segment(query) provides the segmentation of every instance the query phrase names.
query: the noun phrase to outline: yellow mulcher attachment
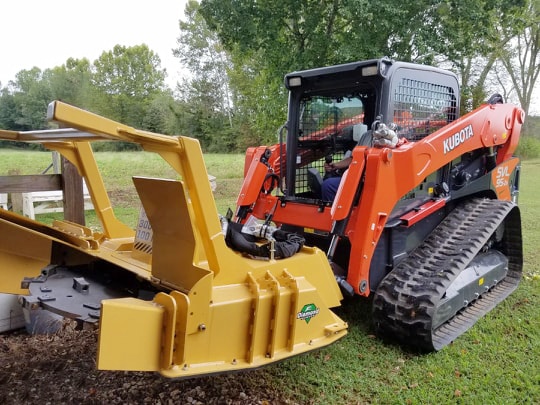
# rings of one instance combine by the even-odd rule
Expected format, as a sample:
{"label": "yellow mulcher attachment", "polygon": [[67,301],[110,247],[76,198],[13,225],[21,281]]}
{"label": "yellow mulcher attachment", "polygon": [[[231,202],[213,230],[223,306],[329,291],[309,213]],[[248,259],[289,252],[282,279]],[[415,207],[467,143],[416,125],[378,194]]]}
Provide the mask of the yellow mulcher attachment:
{"label": "yellow mulcher attachment", "polygon": [[[141,131],[55,100],[48,108],[48,119],[59,123],[63,129],[25,132],[0,131],[0,139],[43,143],[46,148],[57,151],[75,165],[85,181],[102,228],[100,232],[66,221],[57,221],[48,226],[0,208],[0,291],[18,294],[29,294],[20,281],[27,277],[37,277],[48,265],[91,267],[94,262],[104,262],[154,286],[159,291],[151,301],[130,297],[101,300],[98,360],[98,369],[117,370],[158,371],[165,376],[177,378],[258,367],[330,344],[346,334],[347,324],[328,309],[338,306],[342,297],[325,254],[318,249],[305,247],[291,257],[279,260],[255,260],[232,250],[227,246],[198,141],[187,137],[173,137]],[[98,140],[114,140],[138,143],[144,150],[157,153],[179,174],[180,181],[148,178],[133,178],[142,205],[141,216],[136,232],[116,219],[89,142]]]}

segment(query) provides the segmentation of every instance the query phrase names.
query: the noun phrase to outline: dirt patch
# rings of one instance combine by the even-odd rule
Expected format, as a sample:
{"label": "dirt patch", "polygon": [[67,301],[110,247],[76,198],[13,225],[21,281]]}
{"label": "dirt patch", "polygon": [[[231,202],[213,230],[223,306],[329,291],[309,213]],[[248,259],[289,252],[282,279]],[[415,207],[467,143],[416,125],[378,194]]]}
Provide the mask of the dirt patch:
{"label": "dirt patch", "polygon": [[124,207],[140,207],[140,200],[137,193],[135,189],[124,189],[118,188],[116,189],[112,189],[108,192],[111,203],[113,207],[119,206]]}
{"label": "dirt patch", "polygon": [[284,404],[289,402],[280,398],[278,392],[265,384],[265,376],[263,370],[182,380],[170,380],[156,373],[140,372],[116,372],[96,370],[97,331],[80,331],[65,328],[55,335],[28,335],[24,330],[0,334],[0,402],[4,404],[110,404],[142,403],[147,404]]}

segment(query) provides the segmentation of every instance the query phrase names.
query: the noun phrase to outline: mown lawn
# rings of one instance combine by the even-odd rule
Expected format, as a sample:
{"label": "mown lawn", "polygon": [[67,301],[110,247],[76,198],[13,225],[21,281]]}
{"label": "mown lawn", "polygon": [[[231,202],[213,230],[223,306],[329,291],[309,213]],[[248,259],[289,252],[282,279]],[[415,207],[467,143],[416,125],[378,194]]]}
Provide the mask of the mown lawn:
{"label": "mown lawn", "polygon": [[[133,227],[137,224],[140,202],[132,183],[132,176],[141,176],[178,179],[176,172],[163,160],[157,154],[141,152],[98,152],[95,157],[116,214],[119,219]],[[234,209],[237,195],[242,183],[243,165],[243,156],[227,154],[210,154],[205,156],[208,173],[216,177],[217,186],[215,193],[217,209],[220,214],[225,214],[228,208]],[[18,150],[0,149],[0,175],[23,174],[40,174],[48,168],[52,161],[51,152],[30,152]],[[91,211],[86,213],[87,226],[100,227],[95,216]],[[53,218],[62,217],[57,215],[42,215],[38,219],[49,224]],[[53,173],[51,167],[47,174]]]}
{"label": "mown lawn", "polygon": [[337,312],[350,324],[349,335],[336,344],[313,354],[292,359],[267,371],[277,379],[288,382],[282,386],[295,401],[322,404],[346,403],[407,404],[518,404],[540,404],[540,263],[540,160],[522,162],[520,203],[522,214],[524,249],[524,278],[519,287],[511,296],[477,323],[473,328],[440,352],[421,355],[382,342],[375,338],[370,323],[370,304],[365,300],[357,299],[346,302]]}
{"label": "mown lawn", "polygon": [[[263,375],[265,383],[275,387],[290,403],[335,404],[373,403],[378,404],[493,404],[540,403],[540,252],[540,159],[522,163],[520,204],[522,212],[524,251],[524,278],[518,290],[454,343],[438,353],[418,354],[380,341],[374,337],[370,319],[370,301],[363,299],[348,300],[336,312],[350,324],[349,335],[330,347],[277,364],[256,372],[258,376]],[[136,222],[139,207],[136,196],[130,189],[130,174],[163,177],[175,177],[171,170],[155,156],[138,153],[113,153],[101,152],[97,157],[118,216],[133,227]],[[205,157],[209,173],[217,177],[216,198],[219,212],[224,214],[228,207],[233,207],[241,182],[243,159],[241,155],[209,155]],[[7,174],[17,166],[20,174],[39,173],[49,165],[50,153],[0,150],[0,175]],[[87,218],[89,225],[96,226],[95,217],[90,211]],[[237,378],[249,380],[249,373],[240,373]]]}

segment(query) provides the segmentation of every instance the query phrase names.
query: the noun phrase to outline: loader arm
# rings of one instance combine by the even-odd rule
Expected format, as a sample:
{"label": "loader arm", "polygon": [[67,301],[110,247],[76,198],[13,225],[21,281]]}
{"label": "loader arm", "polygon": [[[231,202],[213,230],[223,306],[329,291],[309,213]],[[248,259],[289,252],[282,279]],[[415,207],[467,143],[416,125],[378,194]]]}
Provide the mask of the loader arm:
{"label": "loader arm", "polygon": [[[370,264],[377,244],[388,219],[398,200],[418,185],[429,175],[463,154],[477,149],[499,147],[496,162],[500,165],[508,165],[510,169],[504,172],[509,176],[517,162],[511,157],[516,147],[524,117],[524,113],[521,109],[510,104],[495,104],[483,106],[448,125],[419,141],[407,143],[396,149],[356,147],[353,153],[353,164],[365,167],[363,172],[364,180],[362,194],[358,206],[349,222],[346,233],[356,250],[352,252],[349,265],[348,280],[357,293],[368,296],[370,292],[369,281]],[[338,196],[332,206],[332,218],[334,222],[346,217],[352,209],[351,193],[357,189],[359,175],[345,177],[340,185]],[[510,197],[509,182],[492,185],[499,195]],[[444,197],[440,197],[437,209],[444,205]]]}
{"label": "loader arm", "polygon": [[[51,275],[47,282],[54,286],[50,296],[54,297],[56,285],[65,279],[68,283],[81,266],[89,277],[112,269],[128,278],[148,282],[157,293],[151,301],[131,296],[100,301],[98,368],[112,370],[135,370],[158,371],[166,376],[176,378],[258,367],[330,344],[346,334],[347,325],[329,309],[339,305],[342,297],[325,254],[320,249],[305,247],[292,257],[280,260],[257,260],[249,258],[227,247],[198,141],[184,136],[168,136],[141,131],[55,100],[48,108],[48,119],[67,127],[60,130],[22,132],[0,131],[2,139],[43,143],[49,149],[57,150],[74,164],[85,179],[103,229],[102,233],[64,221],[56,221],[50,227],[0,208],[0,266],[2,273],[0,290],[13,292],[13,284],[24,275],[35,277],[41,268],[48,270],[41,275]],[[156,179],[137,177],[133,180],[145,214],[139,223],[149,221],[150,226],[136,232],[116,219],[89,143],[96,140],[117,140],[138,143],[144,150],[159,154],[178,174],[179,180]],[[45,308],[71,314],[79,320],[87,318],[84,307],[56,309],[54,300],[41,303]],[[23,239],[33,242],[24,248]],[[25,281],[32,286],[33,279]]]}

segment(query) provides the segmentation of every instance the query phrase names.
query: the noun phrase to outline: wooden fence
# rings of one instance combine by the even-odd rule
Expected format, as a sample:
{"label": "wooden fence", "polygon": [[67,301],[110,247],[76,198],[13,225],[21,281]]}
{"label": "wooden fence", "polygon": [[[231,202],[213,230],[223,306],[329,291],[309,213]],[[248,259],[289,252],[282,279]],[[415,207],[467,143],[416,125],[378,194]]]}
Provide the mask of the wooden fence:
{"label": "wooden fence", "polygon": [[83,186],[83,181],[76,168],[73,164],[64,158],[53,152],[53,166],[57,165],[56,161],[60,160],[60,170],[55,169],[61,173],[32,175],[12,175],[0,176],[0,193],[13,193],[24,193],[48,191],[63,191],[63,205],[64,219],[84,226],[85,224]]}

